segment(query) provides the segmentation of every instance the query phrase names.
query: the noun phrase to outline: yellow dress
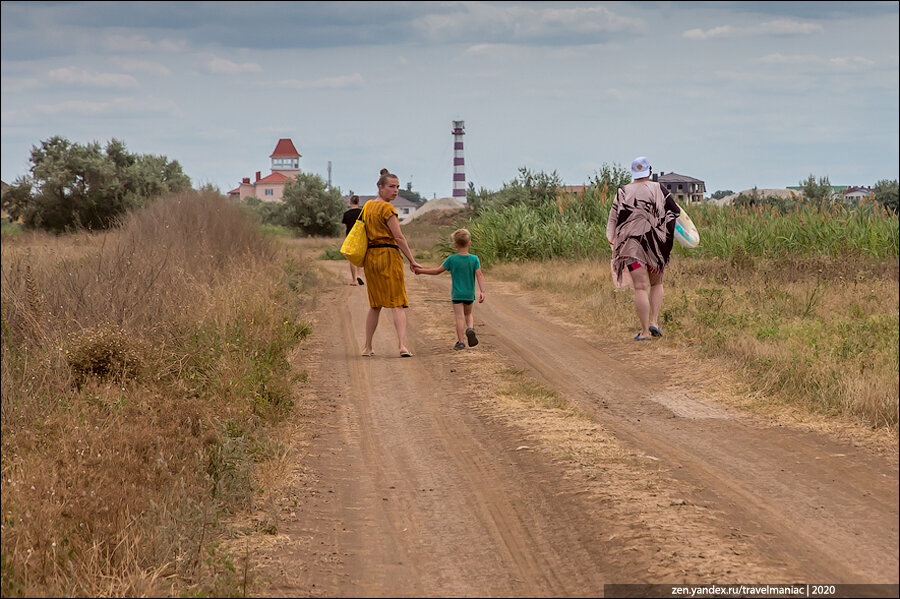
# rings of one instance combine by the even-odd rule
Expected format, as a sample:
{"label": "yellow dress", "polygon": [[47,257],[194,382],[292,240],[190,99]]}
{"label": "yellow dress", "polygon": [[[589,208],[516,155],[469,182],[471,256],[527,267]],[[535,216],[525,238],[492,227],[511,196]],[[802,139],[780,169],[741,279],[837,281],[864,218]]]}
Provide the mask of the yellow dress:
{"label": "yellow dress", "polygon": [[387,224],[389,219],[398,215],[396,209],[388,202],[380,200],[369,200],[365,206],[365,227],[369,247],[366,253],[364,265],[369,301],[372,308],[385,308],[408,307],[408,299],[405,287],[404,268],[401,252],[397,247],[371,247],[375,245],[389,245],[396,246],[396,241]]}

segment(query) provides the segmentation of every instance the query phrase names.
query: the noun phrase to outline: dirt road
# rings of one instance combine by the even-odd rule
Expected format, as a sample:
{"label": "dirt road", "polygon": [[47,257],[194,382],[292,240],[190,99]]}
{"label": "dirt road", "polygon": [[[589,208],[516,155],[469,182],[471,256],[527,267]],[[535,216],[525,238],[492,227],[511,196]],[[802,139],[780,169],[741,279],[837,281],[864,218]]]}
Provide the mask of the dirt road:
{"label": "dirt road", "polygon": [[[308,372],[307,395],[298,416],[294,476],[270,502],[279,534],[257,552],[258,596],[600,596],[608,583],[898,583],[898,474],[896,454],[880,455],[849,441],[755,417],[714,400],[715,390],[699,385],[688,364],[678,366],[664,340],[641,344],[596,339],[584,328],[570,325],[511,284],[490,283],[488,300],[475,309],[480,345],[454,353],[448,277],[408,277],[410,359],[399,358],[389,312],[382,315],[371,359],[360,356],[367,303],[365,288],[345,285],[345,262],[323,262],[330,286],[313,321],[314,333],[298,360]],[[553,400],[543,403],[521,399],[529,388]]]}

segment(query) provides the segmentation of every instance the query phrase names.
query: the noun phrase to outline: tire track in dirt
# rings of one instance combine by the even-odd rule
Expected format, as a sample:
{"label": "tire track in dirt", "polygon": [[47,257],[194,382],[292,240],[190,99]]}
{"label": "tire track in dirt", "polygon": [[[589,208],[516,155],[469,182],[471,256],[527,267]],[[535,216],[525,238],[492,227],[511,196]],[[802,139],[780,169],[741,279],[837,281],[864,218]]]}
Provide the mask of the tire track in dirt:
{"label": "tire track in dirt", "polygon": [[[383,313],[371,359],[359,356],[367,305],[365,288],[337,286],[327,291],[303,360],[311,372],[300,436],[305,447],[290,509],[284,509],[277,544],[259,556],[264,596],[600,596],[604,583],[655,582],[897,582],[897,464],[813,434],[773,428],[679,388],[675,380],[647,380],[629,364],[653,361],[652,344],[638,349],[625,343],[601,347],[581,328],[567,325],[509,285],[491,283],[489,300],[475,310],[481,346],[464,352],[451,352],[453,336],[446,277],[408,277],[411,360],[398,358],[390,313]],[[639,459],[602,461],[581,471],[552,451],[555,440],[536,442],[545,416],[526,422],[508,417],[492,398],[498,382],[490,377],[512,363],[575,403],[593,422]],[[324,263],[336,280],[346,264]],[[652,477],[663,489],[641,488]]]}
{"label": "tire track in dirt", "polygon": [[654,345],[590,343],[582,335],[546,314],[536,318],[537,309],[517,293],[495,294],[481,315],[495,333],[498,346],[521,361],[548,385],[578,400],[580,407],[599,418],[616,437],[660,459],[679,479],[705,489],[701,499],[725,511],[726,521],[750,537],[761,554],[772,556],[804,580],[837,583],[878,582],[896,584],[898,567],[898,481],[896,460],[871,455],[844,442],[833,441],[821,435],[757,423],[733,410],[708,406],[685,390],[674,388],[665,373],[666,364],[655,364]]}
{"label": "tire track in dirt", "polygon": [[[329,425],[320,429],[308,455],[306,497],[294,522],[279,527],[282,536],[291,540],[280,560],[283,572],[292,571],[293,565],[308,564],[265,591],[266,595],[384,596],[532,596],[597,595],[609,574],[603,571],[607,546],[577,494],[579,489],[563,480],[557,468],[535,453],[515,450],[523,444],[520,432],[486,421],[471,409],[468,382],[461,383],[469,356],[451,354],[446,340],[419,335],[416,311],[409,311],[410,344],[414,359],[399,359],[389,313],[383,314],[375,340],[375,358],[358,356],[367,304],[364,288],[340,288],[313,328],[328,337],[316,370],[316,396],[336,398],[329,409],[320,414]],[[414,305],[423,306],[422,297],[413,298]]]}

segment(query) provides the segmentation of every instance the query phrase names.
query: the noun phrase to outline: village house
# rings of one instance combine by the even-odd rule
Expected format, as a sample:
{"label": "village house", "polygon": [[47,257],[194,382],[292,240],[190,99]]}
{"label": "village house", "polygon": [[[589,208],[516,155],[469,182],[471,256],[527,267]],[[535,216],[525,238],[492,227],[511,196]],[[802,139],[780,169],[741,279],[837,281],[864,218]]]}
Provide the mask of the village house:
{"label": "village house", "polygon": [[870,198],[874,192],[870,186],[863,187],[861,186],[849,186],[843,193],[843,198],[846,200],[850,200],[858,202],[861,200]]}
{"label": "village house", "polygon": [[[652,175],[652,180],[665,184],[676,201],[680,203],[694,203],[703,201],[703,195],[706,190],[704,181],[672,172],[668,173],[660,172],[662,173]],[[570,195],[582,196],[588,187],[584,185],[565,185],[560,188],[561,194]]]}
{"label": "village house", "polygon": [[265,177],[261,177],[261,172],[257,171],[253,181],[248,177],[243,178],[241,184],[227,194],[230,199],[237,201],[242,201],[249,197],[255,197],[267,202],[272,201],[281,201],[286,183],[294,178],[300,173],[299,160],[301,156],[289,138],[283,138],[278,140],[276,147],[270,156],[271,162],[271,174]]}
{"label": "village house", "polygon": [[652,180],[666,185],[676,202],[687,204],[701,202],[703,201],[703,196],[706,190],[704,181],[672,172],[668,173],[660,172],[661,173],[652,175]]}
{"label": "village house", "polygon": [[[418,205],[411,201],[399,195],[391,204],[398,211],[398,220],[402,222],[404,221],[414,214],[418,208]],[[366,196],[360,195],[359,198],[359,207],[362,208],[367,201],[375,199],[379,196],[373,195]],[[350,195],[343,197],[349,207],[349,201]]]}

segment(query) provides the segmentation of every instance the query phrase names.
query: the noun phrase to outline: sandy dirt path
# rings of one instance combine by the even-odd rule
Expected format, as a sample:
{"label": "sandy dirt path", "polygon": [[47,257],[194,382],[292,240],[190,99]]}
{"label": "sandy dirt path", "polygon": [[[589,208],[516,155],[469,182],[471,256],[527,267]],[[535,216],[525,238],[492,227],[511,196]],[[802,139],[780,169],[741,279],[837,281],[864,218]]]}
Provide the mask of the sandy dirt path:
{"label": "sandy dirt path", "polygon": [[[407,277],[411,308],[408,312],[411,359],[400,359],[389,313],[382,314],[372,358],[360,357],[367,302],[365,288],[345,285],[345,262],[323,262],[328,288],[313,319],[313,333],[298,359],[310,376],[298,416],[293,477],[270,501],[269,512],[277,517],[277,536],[256,550],[257,596],[602,596],[604,583],[898,583],[898,475],[896,454],[883,455],[825,435],[765,421],[710,399],[709,390],[692,388],[679,373],[649,376],[655,361],[672,359],[658,345],[603,341],[564,321],[512,284],[491,284],[489,300],[475,309],[480,346],[454,353],[448,277]],[[532,382],[556,393],[567,409],[529,405],[508,397],[508,388]]]}

